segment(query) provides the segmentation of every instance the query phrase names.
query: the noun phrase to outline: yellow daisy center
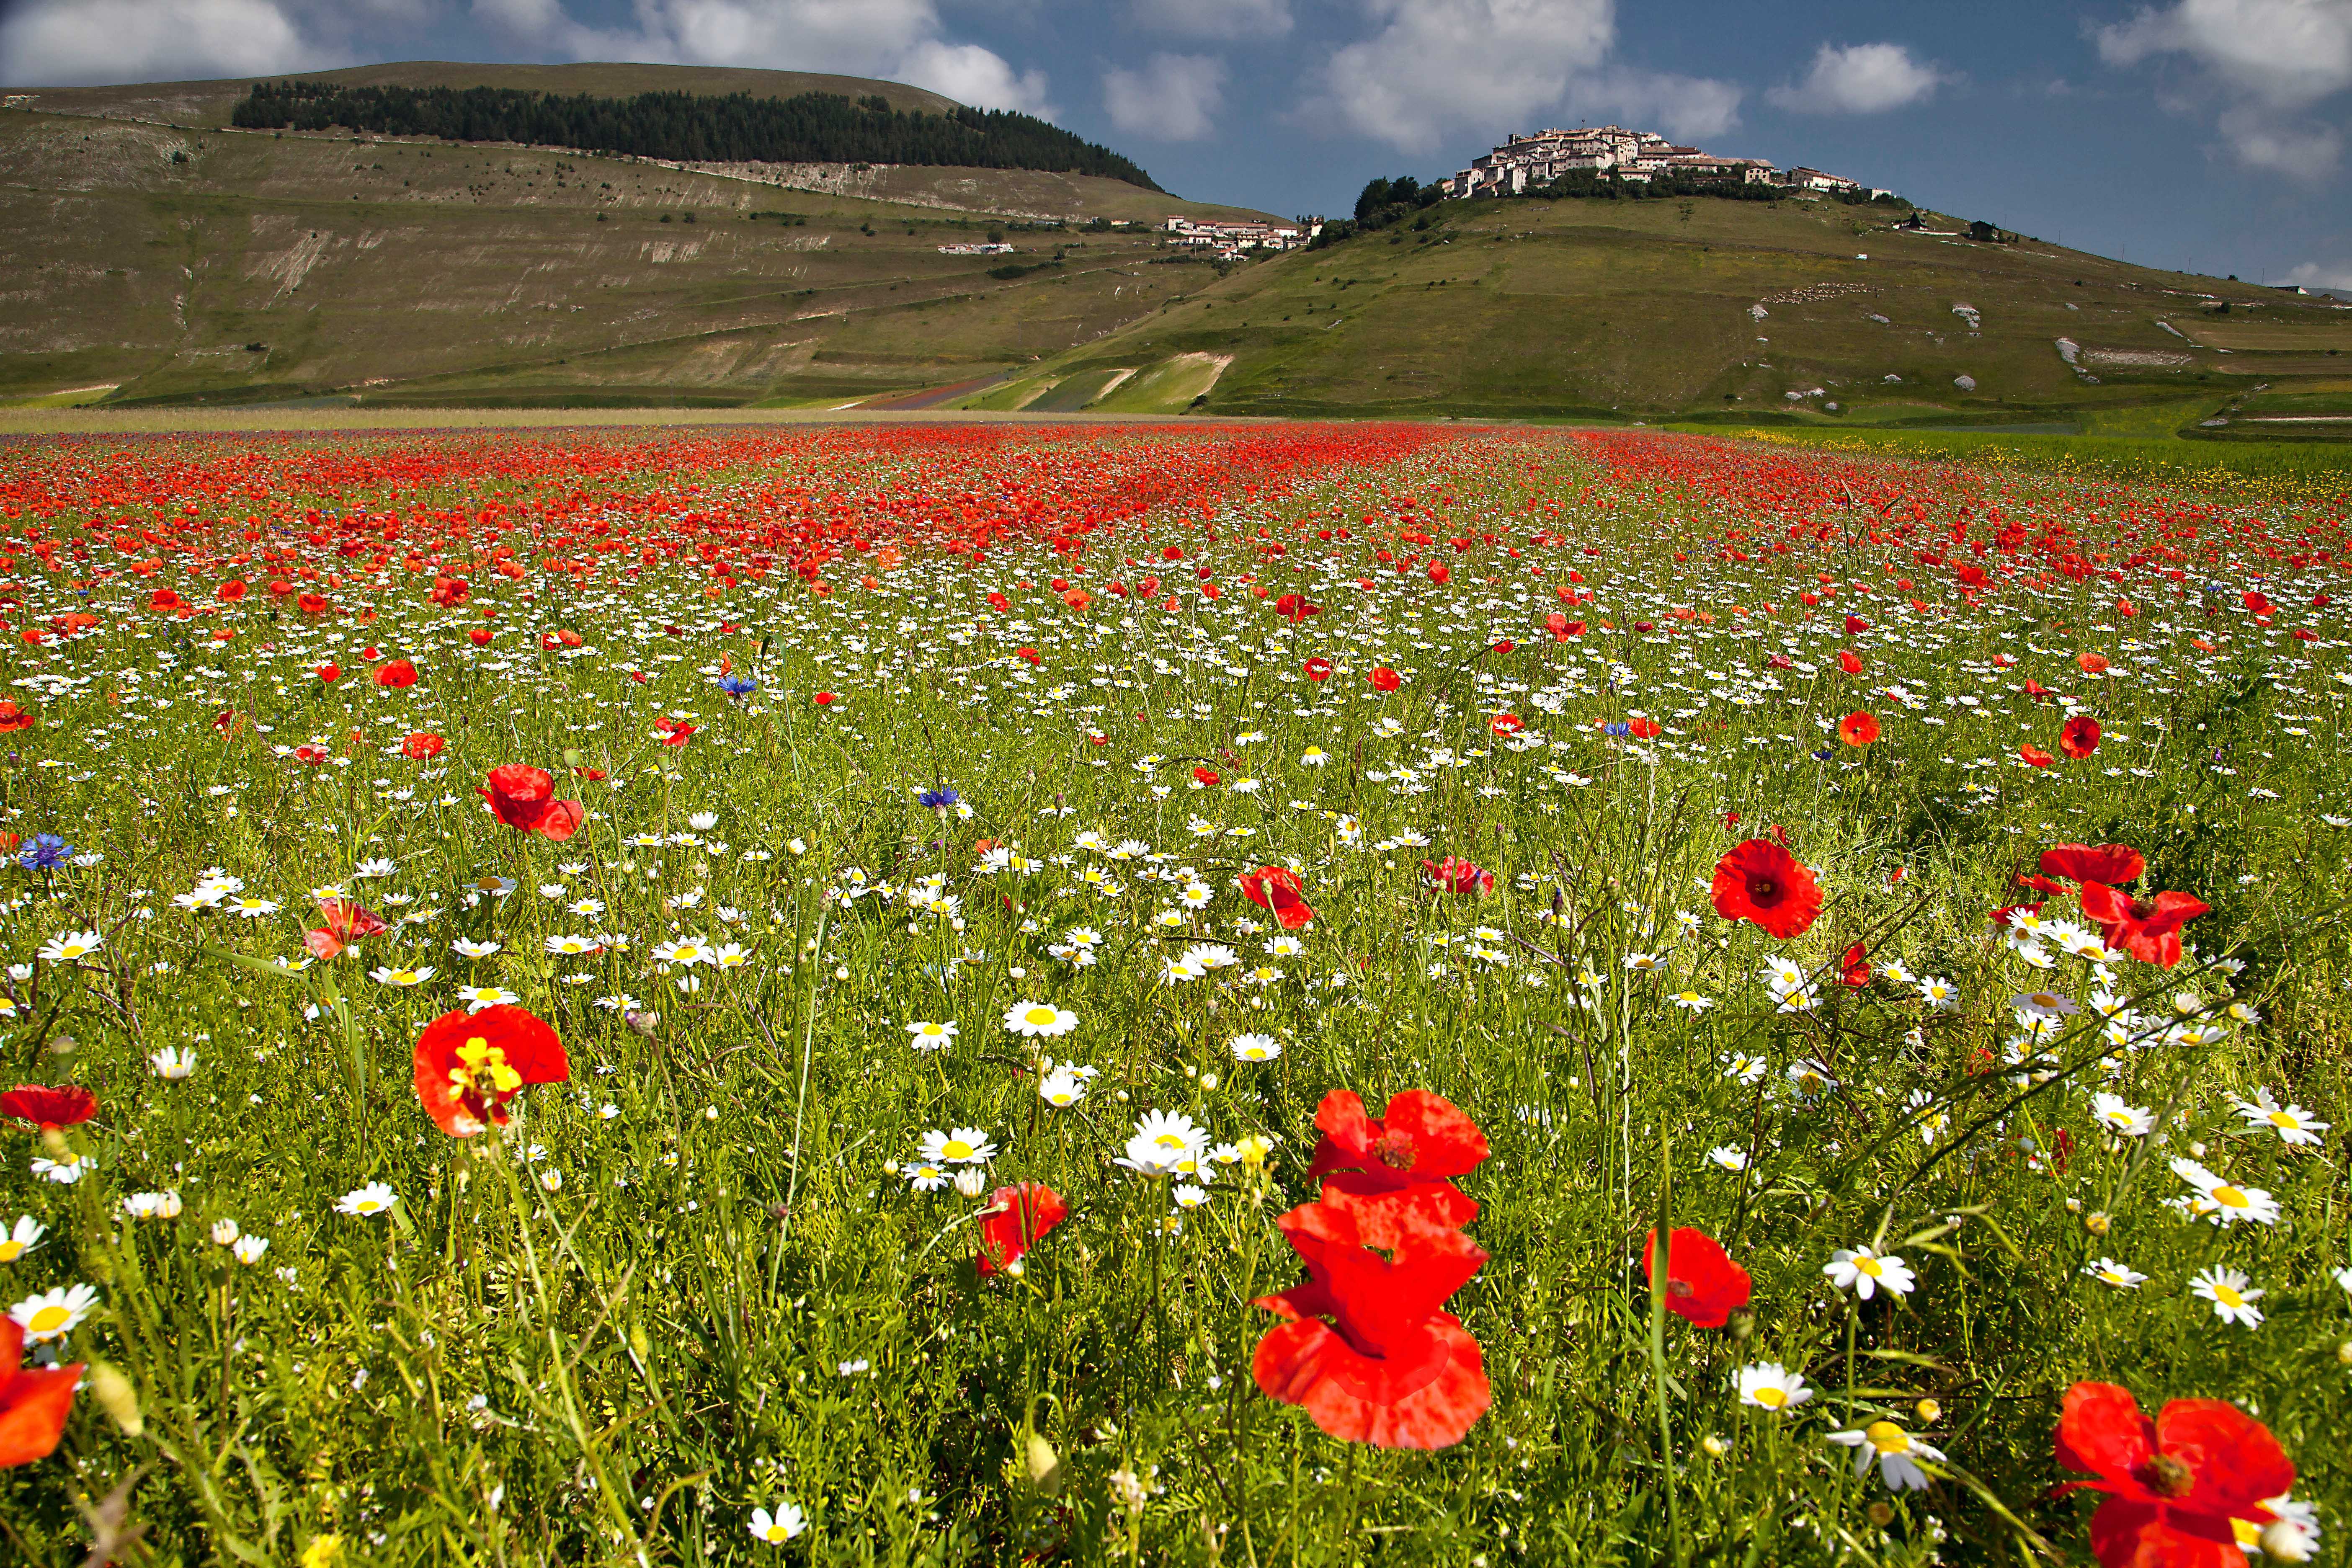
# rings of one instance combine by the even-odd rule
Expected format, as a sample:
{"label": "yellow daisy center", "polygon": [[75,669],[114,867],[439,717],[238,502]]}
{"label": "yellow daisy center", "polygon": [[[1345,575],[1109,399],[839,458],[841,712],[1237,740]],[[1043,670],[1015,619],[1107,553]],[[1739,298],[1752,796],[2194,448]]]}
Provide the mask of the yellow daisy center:
{"label": "yellow daisy center", "polygon": [[1056,1021],[1056,1013],[1049,1007],[1037,1006],[1028,1009],[1024,1014],[1024,1021],[1034,1026],[1049,1026]]}
{"label": "yellow daisy center", "polygon": [[2242,1190],[2226,1184],[2215,1187],[2211,1194],[2215,1201],[2223,1206],[2240,1208],[2250,1206],[2250,1200]]}
{"label": "yellow daisy center", "polygon": [[1864,1431],[1865,1437],[1880,1454],[1899,1454],[1907,1452],[1912,1445],[1907,1433],[1891,1422],[1878,1421],[1870,1425]]}
{"label": "yellow daisy center", "polygon": [[0,1262],[12,1262],[21,1256],[26,1249],[24,1244],[9,1238],[9,1240],[0,1241]]}
{"label": "yellow daisy center", "polygon": [[1882,1277],[1883,1269],[1879,1262],[1873,1258],[1862,1257],[1854,1259],[1854,1265],[1859,1271],[1874,1279]]}
{"label": "yellow daisy center", "polygon": [[2267,1119],[2273,1125],[2284,1128],[2293,1128],[2299,1125],[2299,1120],[2286,1110],[2275,1110],[2269,1113]]}
{"label": "yellow daisy center", "polygon": [[772,1543],[782,1543],[790,1539],[789,1534],[782,1525],[772,1524],[765,1532],[765,1539]]}
{"label": "yellow daisy center", "polygon": [[1780,1387],[1766,1385],[1758,1388],[1751,1394],[1755,1403],[1767,1408],[1777,1409],[1785,1405],[1788,1399],[1788,1393]]}
{"label": "yellow daisy center", "polygon": [[941,1146],[942,1157],[950,1160],[961,1160],[970,1158],[974,1152],[973,1145],[961,1139],[948,1139]]}
{"label": "yellow daisy center", "polygon": [[26,1325],[28,1331],[35,1333],[48,1333],[57,1331],[62,1328],[70,1317],[69,1310],[60,1305],[52,1303],[42,1306],[35,1312]]}
{"label": "yellow daisy center", "polygon": [[2216,1284],[2213,1288],[2214,1296],[2222,1305],[2233,1309],[2242,1308],[2245,1304],[2244,1298],[2234,1289],[2225,1284]]}

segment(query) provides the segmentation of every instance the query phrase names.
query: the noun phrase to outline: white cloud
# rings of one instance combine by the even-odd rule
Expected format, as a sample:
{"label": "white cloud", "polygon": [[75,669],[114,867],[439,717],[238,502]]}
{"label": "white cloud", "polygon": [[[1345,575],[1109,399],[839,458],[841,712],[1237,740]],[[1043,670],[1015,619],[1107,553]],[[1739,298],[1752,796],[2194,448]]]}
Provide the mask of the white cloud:
{"label": "white cloud", "polygon": [[299,25],[295,6],[268,0],[34,0],[0,20],[0,81],[28,87],[252,76],[343,63],[342,58]]}
{"label": "white cloud", "polygon": [[1776,106],[1794,112],[1862,114],[1883,112],[1925,101],[1946,79],[1935,67],[1916,60],[1904,45],[1881,42],[1839,47],[1824,43],[1819,47],[1807,75],[1799,82],[1770,89],[1766,98]]}
{"label": "white cloud", "polygon": [[976,45],[955,45],[934,39],[919,44],[903,58],[891,74],[896,78],[981,109],[1014,110],[1052,120],[1057,112],[1046,100],[1046,79],[1042,71],[1016,72],[1010,64],[992,51]]}
{"label": "white cloud", "polygon": [[2221,113],[2217,124],[2234,155],[2245,165],[2307,181],[2317,180],[2331,173],[2340,162],[2344,138],[2339,130],[2325,122],[2276,116],[2255,106],[2242,106]]}
{"label": "white cloud", "polygon": [[833,72],[907,81],[981,108],[1013,109],[1050,117],[1044,73],[1018,70],[991,49],[945,39],[934,0],[636,0],[634,27],[599,28],[577,21],[562,0],[472,0],[476,17],[536,51],[573,59],[626,60]]}
{"label": "white cloud", "polygon": [[2128,22],[2095,30],[2095,37],[2102,57],[2114,65],[2132,66],[2160,54],[2179,54],[2192,59],[2238,93],[2276,109],[2299,109],[2352,86],[2352,0],[2180,0],[2168,10],[2146,9]]}
{"label": "white cloud", "polygon": [[1365,0],[1377,29],[1370,37],[1339,48],[1312,75],[1303,117],[1383,141],[1403,151],[1426,151],[1451,127],[1530,129],[1525,118],[1561,102],[1571,79],[1599,70],[1613,42],[1613,0]]}
{"label": "white cloud", "polygon": [[1199,38],[1228,39],[1286,37],[1293,28],[1294,21],[1287,0],[1133,0],[1133,14],[1138,25],[1152,30]]}
{"label": "white cloud", "polygon": [[1657,129],[1678,140],[1696,141],[1720,136],[1738,123],[1738,110],[1744,95],[1738,85],[1714,79],[1627,69],[1612,69],[1591,80],[1571,82],[1567,101],[1579,114],[1614,115],[1642,129]]}
{"label": "white cloud", "polygon": [[[2316,179],[2336,168],[2345,139],[2339,127],[2304,114],[2352,87],[2352,0],[2180,0],[2168,8],[2145,9],[2127,22],[2095,30],[2094,37],[2104,60],[2126,68],[2166,56],[2185,59],[2208,104],[2217,98],[2225,105],[2214,121],[2224,142],[2242,164],[2305,179]],[[2194,110],[2198,99],[2168,92],[2159,100],[2175,110]]]}
{"label": "white cloud", "polygon": [[2289,270],[2285,281],[2311,289],[2327,289],[2352,293],[2352,266],[2327,266],[2316,263],[2303,263]]}
{"label": "white cloud", "polygon": [[1164,141],[1196,141],[1210,135],[1222,100],[1222,88],[1226,73],[1224,63],[1215,56],[1155,53],[1139,71],[1116,68],[1104,73],[1104,104],[1113,122],[1122,132]]}

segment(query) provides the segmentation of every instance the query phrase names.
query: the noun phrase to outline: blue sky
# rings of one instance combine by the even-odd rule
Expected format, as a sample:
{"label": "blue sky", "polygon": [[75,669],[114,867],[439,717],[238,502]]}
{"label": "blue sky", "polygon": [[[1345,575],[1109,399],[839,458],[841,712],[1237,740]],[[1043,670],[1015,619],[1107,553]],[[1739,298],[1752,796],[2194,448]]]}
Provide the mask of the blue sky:
{"label": "blue sky", "polygon": [[1661,130],[1716,151],[1812,164],[1893,188],[1935,207],[2150,265],[2352,289],[2352,0],[1976,0],[1975,4],[1568,0],[0,0],[0,79],[18,86],[257,74],[407,58],[501,60],[635,59],[831,70],[914,81],[973,103],[1035,111],[1133,156],[1174,192],[1294,214],[1345,210],[1372,174],[1450,173],[1510,131],[1599,121]]}

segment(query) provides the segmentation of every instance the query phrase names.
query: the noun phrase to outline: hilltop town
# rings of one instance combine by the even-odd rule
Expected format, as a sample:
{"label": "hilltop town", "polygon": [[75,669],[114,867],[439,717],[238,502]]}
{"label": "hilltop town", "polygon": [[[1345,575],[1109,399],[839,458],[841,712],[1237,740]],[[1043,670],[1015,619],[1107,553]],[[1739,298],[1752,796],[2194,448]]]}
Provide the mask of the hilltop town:
{"label": "hilltop town", "polygon": [[1507,141],[1455,174],[1436,183],[1444,197],[1455,199],[1520,193],[1580,172],[1633,184],[1672,179],[1727,182],[1838,195],[1889,195],[1846,177],[1807,167],[1781,170],[1764,159],[1717,155],[1674,142],[1661,134],[1610,125],[1511,134]]}

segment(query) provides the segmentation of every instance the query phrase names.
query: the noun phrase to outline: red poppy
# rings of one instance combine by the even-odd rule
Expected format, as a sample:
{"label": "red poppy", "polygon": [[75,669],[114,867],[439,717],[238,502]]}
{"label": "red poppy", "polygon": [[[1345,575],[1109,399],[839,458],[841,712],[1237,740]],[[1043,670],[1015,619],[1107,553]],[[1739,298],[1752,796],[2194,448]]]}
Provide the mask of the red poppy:
{"label": "red poppy", "polygon": [[406,736],[402,744],[403,755],[412,760],[429,760],[439,755],[446,747],[446,739],[436,732],[416,732]]}
{"label": "red poppy", "polygon": [[1304,927],[1315,918],[1315,911],[1304,900],[1301,879],[1286,867],[1263,866],[1240,878],[1241,891],[1250,902],[1273,912],[1284,929],[1294,930]]}
{"label": "red poppy", "polygon": [[1838,734],[1843,743],[1853,747],[1867,746],[1880,738],[1881,727],[1875,717],[1864,710],[1848,714],[1838,725]]}
{"label": "red poppy", "polygon": [[554,800],[552,775],[545,770],[524,764],[504,764],[490,771],[481,794],[499,820],[509,826],[560,842],[572,837],[585,818],[581,802]]}
{"label": "red poppy", "polygon": [[1327,1200],[1293,1209],[1277,1222],[1308,1271],[1302,1284],[1255,1303],[1288,1319],[1261,1340],[1252,1361],[1255,1381],[1267,1397],[1301,1405],[1320,1429],[1335,1437],[1382,1447],[1434,1449],[1458,1442],[1492,1403],[1479,1345],[1442,1306],[1486,1260],[1485,1252],[1446,1223],[1442,1192],[1427,1188],[1403,1197],[1370,1204]]}
{"label": "red poppy", "polygon": [[84,1087],[72,1085],[58,1087],[24,1085],[0,1095],[0,1115],[9,1116],[44,1130],[79,1124],[92,1118],[99,1106],[94,1092]]}
{"label": "red poppy", "polygon": [[1775,939],[1786,940],[1803,934],[1818,917],[1823,901],[1813,874],[1778,843],[1760,838],[1746,840],[1727,853],[1715,868],[1712,889],[1715,908],[1724,919],[1752,921]]}
{"label": "red poppy", "polygon": [[1334,668],[1329,659],[1315,655],[1303,662],[1303,671],[1310,680],[1319,683],[1328,679],[1333,672]]}
{"label": "red poppy", "polygon": [[[2113,887],[2137,880],[2145,871],[2145,859],[2137,850],[2122,845],[2094,847],[2069,843],[2043,851],[2037,866],[2042,876],[2079,883],[2096,882]],[[2051,892],[2062,889],[2044,888]]]}
{"label": "red poppy", "polygon": [[1645,717],[1636,717],[1628,721],[1626,728],[1629,737],[1638,740],[1654,739],[1663,731],[1658,721]]}
{"label": "red poppy", "polygon": [[2040,768],[2051,766],[2055,761],[2055,757],[2029,742],[2021,745],[2019,755],[2030,766]]}
{"label": "red poppy", "polygon": [[342,672],[339,665],[333,662],[327,662],[317,667],[316,673],[317,679],[323,684],[331,684],[339,680]]}
{"label": "red poppy", "polygon": [[1475,1122],[1456,1106],[1431,1091],[1413,1089],[1392,1097],[1381,1120],[1370,1118],[1359,1095],[1348,1090],[1332,1090],[1319,1104],[1315,1124],[1322,1133],[1307,1176],[1317,1181],[1334,1172],[1361,1173],[1351,1184],[1369,1192],[1447,1182],[1472,1170],[1488,1155],[1488,1142]]}
{"label": "red poppy", "polygon": [[659,743],[672,747],[684,746],[699,727],[688,721],[665,714],[654,720],[654,728]]}
{"label": "red poppy", "polygon": [[1864,617],[1849,615],[1844,617],[1844,630],[1848,636],[1857,636],[1870,629],[1872,623]]}
{"label": "red poppy", "polygon": [[2060,747],[2065,755],[2075,760],[2086,759],[2097,750],[2101,736],[2101,727],[2097,721],[2086,715],[2078,714],[2066,721],[2061,731]]}
{"label": "red poppy", "polygon": [[316,766],[320,765],[329,759],[330,753],[325,747],[312,743],[304,743],[295,747],[292,755],[297,762],[306,765]]}
{"label": "red poppy", "polygon": [[1221,781],[1221,775],[1215,771],[1203,766],[1196,766],[1192,773],[1195,782],[1204,787],[1215,787]]}
{"label": "red poppy", "polygon": [[1307,601],[1305,596],[1295,593],[1286,593],[1275,599],[1274,606],[1277,614],[1286,619],[1297,621],[1320,614],[1322,608]]}
{"label": "red poppy", "polygon": [[488,646],[494,635],[489,627],[475,627],[468,630],[467,635],[469,642],[476,647]]}
{"label": "red poppy", "polygon": [[320,959],[328,961],[337,956],[348,943],[388,930],[385,922],[352,900],[326,899],[320,900],[322,926],[305,934],[303,946]]}
{"label": "red poppy", "polygon": [[992,1195],[993,1211],[981,1222],[977,1268],[983,1277],[1004,1269],[1018,1262],[1026,1251],[1068,1215],[1068,1205],[1052,1188],[1041,1183],[1026,1182],[997,1188]]}
{"label": "red poppy", "polygon": [[813,700],[815,705],[821,708],[830,707],[835,703],[838,700],[835,694],[830,691],[819,691]]}
{"label": "red poppy", "polygon": [[18,1467],[46,1458],[58,1447],[85,1363],[26,1369],[21,1363],[26,1330],[11,1318],[0,1317],[0,1467]]}
{"label": "red poppy", "polygon": [[[1747,1307],[1752,1286],[1748,1271],[1730,1260],[1723,1247],[1701,1230],[1679,1226],[1671,1232],[1667,1242],[1665,1308],[1699,1328],[1722,1328],[1732,1311]],[[1654,1279],[1656,1233],[1653,1229],[1645,1243],[1643,1257],[1645,1277]]]}
{"label": "red poppy", "polygon": [[215,598],[221,603],[234,603],[242,599],[248,591],[247,585],[242,579],[233,579],[223,583],[215,590]]}
{"label": "red poppy", "polygon": [[568,1059],[559,1037],[549,1025],[520,1006],[499,1005],[476,1013],[456,1010],[436,1019],[421,1033],[414,1053],[414,1082],[422,1105],[438,1127],[453,1137],[469,1137],[508,1122],[505,1104],[527,1084],[567,1081]]}
{"label": "red poppy", "polygon": [[[1859,990],[1869,985],[1873,977],[1873,972],[1864,944],[1858,942],[1849,947],[1841,959],[1840,982],[1849,988]],[[1899,869],[1894,874],[1894,879],[1900,880],[1902,873]]]}
{"label": "red poppy", "polygon": [[1520,733],[1525,728],[1524,722],[1517,714],[1507,712],[1496,715],[1490,722],[1491,731],[1497,735],[1507,738]]}
{"label": "red poppy", "polygon": [[1024,647],[1014,649],[1014,656],[1034,667],[1041,663],[1042,656],[1034,647]]}
{"label": "red poppy", "polygon": [[302,614],[314,616],[327,614],[331,607],[330,601],[319,594],[306,592],[299,595],[297,601],[298,608]]}
{"label": "red poppy", "polygon": [[417,672],[412,661],[404,658],[389,660],[378,667],[373,673],[373,679],[380,688],[392,689],[403,689],[415,686],[417,679]]}
{"label": "red poppy", "polygon": [[1861,674],[1865,668],[1864,661],[1861,656],[1850,650],[1841,650],[1839,657],[1840,665],[1845,674]]}
{"label": "red poppy", "polygon": [[2064,1394],[2054,1446],[2059,1464],[2098,1477],[2065,1487],[2107,1493],[2090,1524],[2091,1545],[2103,1568],[2239,1568],[2243,1562],[2232,1521],[2244,1520],[2260,1527],[2278,1518],[2263,1501],[2292,1490],[2297,1472],[2273,1435],[2257,1420],[2223,1400],[2171,1400],[2152,1423],[2143,1415],[2131,1391],[2115,1384],[2081,1381]]}
{"label": "red poppy", "polygon": [[2128,951],[2135,958],[2169,969],[2177,964],[2181,955],[2180,929],[2187,921],[2210,911],[2209,906],[2189,894],[2168,891],[2150,899],[2136,898],[2097,882],[2085,882],[2080,890],[2080,901],[2085,917],[2099,926],[2106,946],[2110,951]]}
{"label": "red poppy", "polygon": [[1384,693],[1390,693],[1398,689],[1402,683],[1402,678],[1394,668],[1382,665],[1375,668],[1370,674],[1370,682],[1376,690]]}
{"label": "red poppy", "polygon": [[1484,894],[1491,892],[1494,885],[1494,873],[1483,869],[1471,861],[1449,855],[1443,862],[1422,861],[1423,871],[1434,888],[1458,894]]}
{"label": "red poppy", "polygon": [[2104,674],[2110,667],[2110,662],[2105,657],[2094,653],[2085,652],[2077,655],[2076,663],[2085,673],[2095,677]]}
{"label": "red poppy", "polygon": [[0,700],[0,733],[12,732],[33,727],[37,722],[37,716],[21,709],[13,700]]}

